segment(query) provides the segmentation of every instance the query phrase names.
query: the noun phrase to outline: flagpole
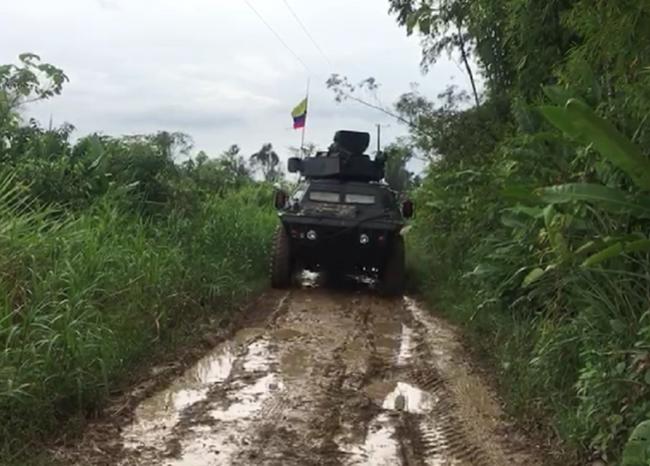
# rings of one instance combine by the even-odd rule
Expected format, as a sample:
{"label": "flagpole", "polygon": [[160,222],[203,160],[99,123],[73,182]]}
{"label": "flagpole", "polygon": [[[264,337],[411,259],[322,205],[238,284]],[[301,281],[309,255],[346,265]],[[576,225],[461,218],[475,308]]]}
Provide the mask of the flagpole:
{"label": "flagpole", "polygon": [[307,106],[306,108],[305,121],[302,129],[301,142],[300,150],[301,156],[304,156],[305,135],[306,129],[307,115],[309,107],[309,101],[310,81],[311,77],[308,77],[307,81],[306,96]]}

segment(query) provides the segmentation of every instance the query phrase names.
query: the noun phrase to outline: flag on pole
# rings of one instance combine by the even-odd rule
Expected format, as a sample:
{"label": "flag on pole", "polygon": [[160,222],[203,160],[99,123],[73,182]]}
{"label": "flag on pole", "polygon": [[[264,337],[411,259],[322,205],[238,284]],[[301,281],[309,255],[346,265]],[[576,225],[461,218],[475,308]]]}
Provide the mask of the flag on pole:
{"label": "flag on pole", "polygon": [[296,129],[304,128],[306,124],[307,110],[308,104],[308,100],[309,99],[305,98],[294,108],[292,112],[293,122],[293,128]]}

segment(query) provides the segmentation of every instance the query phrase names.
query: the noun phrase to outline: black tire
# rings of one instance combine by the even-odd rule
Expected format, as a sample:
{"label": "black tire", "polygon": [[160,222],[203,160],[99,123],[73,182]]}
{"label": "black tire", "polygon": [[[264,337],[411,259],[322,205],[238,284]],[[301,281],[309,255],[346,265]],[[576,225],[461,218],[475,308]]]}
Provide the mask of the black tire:
{"label": "black tire", "polygon": [[271,286],[274,288],[286,288],[291,285],[292,271],[292,262],[289,238],[285,229],[283,226],[279,226],[274,236],[271,263]]}
{"label": "black tire", "polygon": [[405,279],[405,249],[403,237],[398,234],[394,239],[384,267],[381,276],[381,288],[385,295],[392,296],[400,296],[404,293]]}

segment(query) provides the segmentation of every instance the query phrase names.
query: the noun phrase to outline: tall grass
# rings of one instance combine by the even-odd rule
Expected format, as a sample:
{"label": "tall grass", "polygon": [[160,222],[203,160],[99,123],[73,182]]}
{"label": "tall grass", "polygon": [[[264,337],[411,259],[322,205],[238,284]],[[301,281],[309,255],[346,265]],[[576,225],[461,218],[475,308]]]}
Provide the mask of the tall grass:
{"label": "tall grass", "polygon": [[184,215],[172,209],[166,216],[145,218],[124,207],[119,197],[105,196],[80,213],[34,211],[21,199],[22,195],[11,187],[11,180],[6,177],[0,189],[0,371],[0,452],[16,452],[26,439],[33,440],[52,432],[67,416],[92,410],[104,399],[111,387],[137,363],[147,357],[151,348],[171,335],[176,324],[188,312],[219,312],[228,303],[245,293],[264,275],[268,241],[275,223],[267,188],[253,186],[232,194],[204,198],[194,213]]}
{"label": "tall grass", "polygon": [[[421,192],[419,216],[409,236],[410,263],[419,281],[419,288],[434,305],[464,329],[473,346],[491,365],[509,411],[533,429],[540,429],[564,443],[567,464],[576,464],[593,453],[616,461],[631,430],[650,415],[650,264],[647,253],[623,256],[603,267],[587,269],[571,264],[558,265],[529,287],[520,284],[535,262],[556,258],[539,223],[513,232],[498,227],[481,228],[487,210],[463,211],[453,206],[432,210],[427,192]],[[581,236],[569,230],[568,237],[578,244],[604,227],[586,222],[579,224]],[[474,186],[476,199],[484,199],[479,186]]]}

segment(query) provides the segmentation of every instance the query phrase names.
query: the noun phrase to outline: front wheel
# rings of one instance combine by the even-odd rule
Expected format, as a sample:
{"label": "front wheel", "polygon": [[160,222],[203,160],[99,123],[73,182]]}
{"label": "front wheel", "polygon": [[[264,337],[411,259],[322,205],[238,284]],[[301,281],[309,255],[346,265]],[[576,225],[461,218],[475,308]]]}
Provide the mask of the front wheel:
{"label": "front wheel", "polygon": [[390,296],[399,296],[403,294],[405,282],[405,251],[404,240],[401,235],[397,235],[392,244],[385,264],[381,274],[381,287],[384,293]]}
{"label": "front wheel", "polygon": [[291,283],[292,267],[292,262],[289,239],[286,231],[283,226],[279,226],[274,236],[271,263],[271,286],[274,288],[285,288],[289,287]]}

